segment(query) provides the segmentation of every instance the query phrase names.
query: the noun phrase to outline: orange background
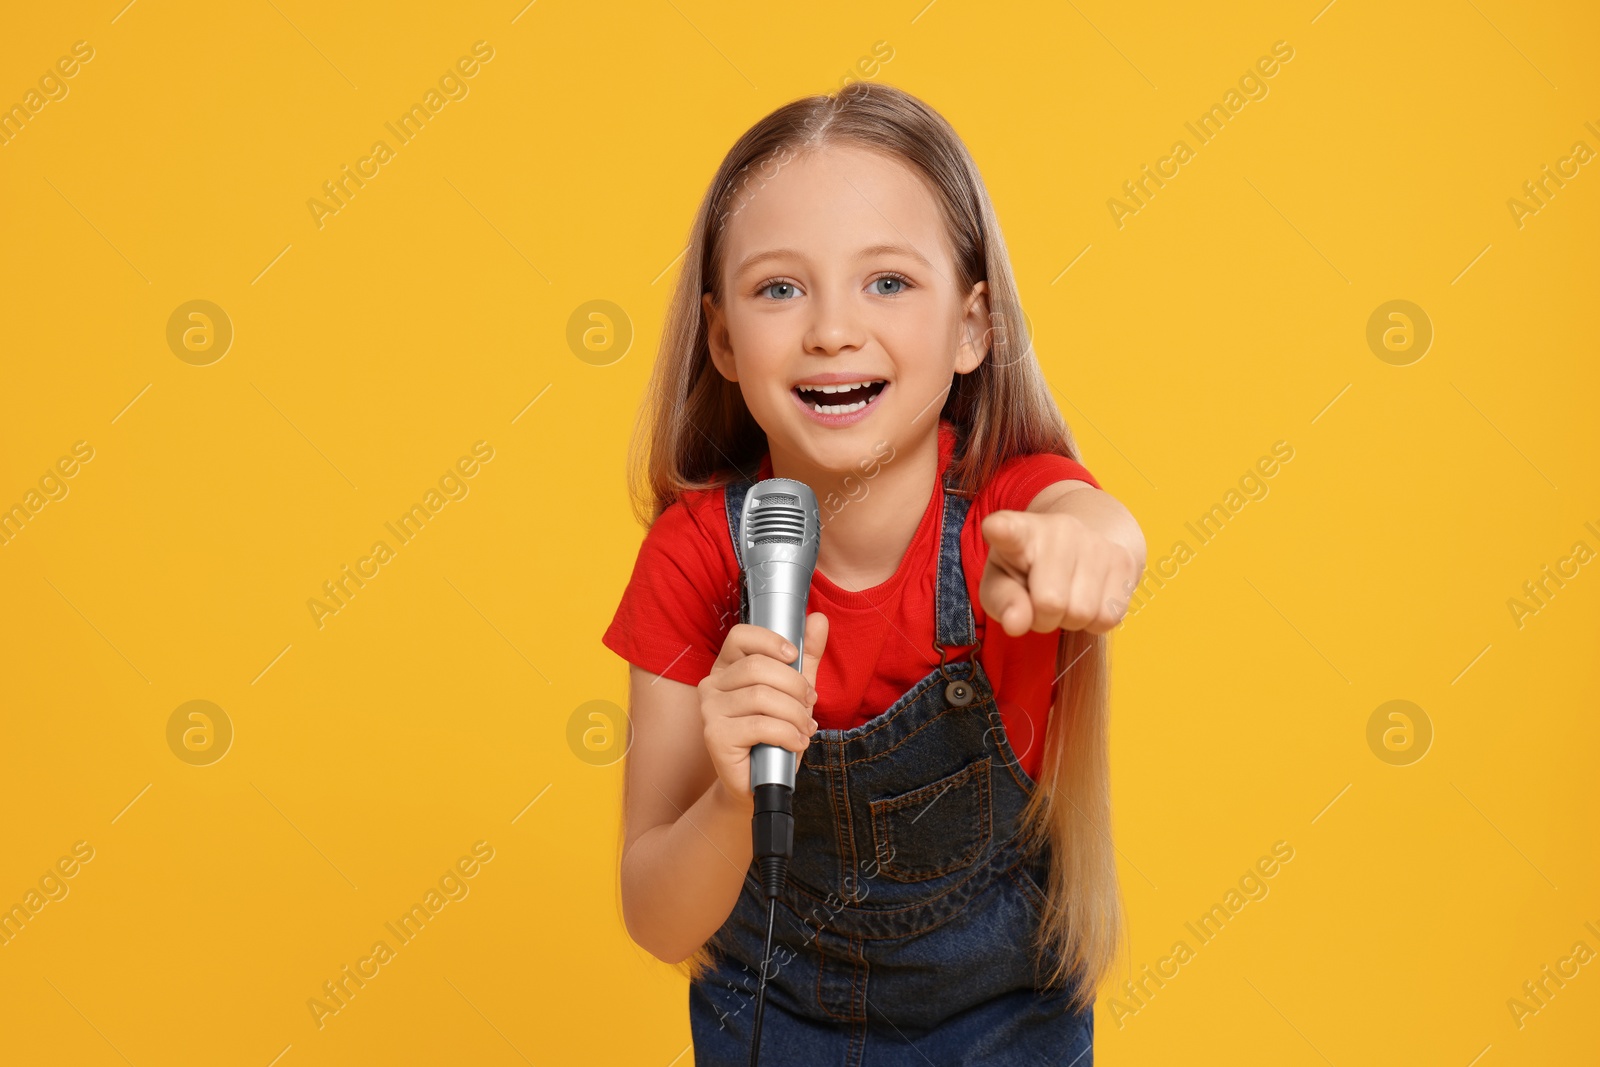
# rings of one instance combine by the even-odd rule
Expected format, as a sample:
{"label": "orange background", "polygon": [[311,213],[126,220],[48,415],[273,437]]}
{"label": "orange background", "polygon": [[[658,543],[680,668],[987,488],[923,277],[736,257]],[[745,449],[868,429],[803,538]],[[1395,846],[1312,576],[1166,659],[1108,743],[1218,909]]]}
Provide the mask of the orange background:
{"label": "orange background", "polygon": [[[626,700],[626,667],[599,644],[642,538],[623,497],[623,456],[693,211],[722,154],[751,122],[792,97],[835,88],[849,70],[914,91],[948,116],[974,152],[997,205],[1044,369],[1098,479],[1139,517],[1155,564],[1185,540],[1192,552],[1113,637],[1114,789],[1132,977],[1158,962],[1280,840],[1294,855],[1152,998],[1104,989],[1096,1018],[1101,1063],[1577,1064],[1600,1043],[1600,966],[1590,960],[1520,1026],[1507,1003],[1582,943],[1600,952],[1599,870],[1594,843],[1600,520],[1593,319],[1600,176],[1587,160],[1534,213],[1507,205],[1581,143],[1600,151],[1595,11],[1579,4],[1268,5],[932,4],[533,3],[333,7],[294,0],[218,5],[114,1],[19,8],[0,37],[0,106],[39,101],[0,147],[6,256],[0,257],[0,507],[26,509],[0,548],[0,595],[6,607],[0,906],[40,902],[0,950],[0,1061],[159,1064],[690,1062],[684,981],[625,936],[616,893],[620,724],[587,717]],[[1294,53],[1205,145],[1186,131],[1281,41]],[[1182,138],[1194,152],[1135,213],[1107,206]],[[307,1007],[348,964],[373,976],[334,1014]],[[1281,440],[1294,450],[1252,499],[1227,496]],[[369,175],[335,213],[307,207],[349,165]],[[369,576],[334,613],[307,607],[348,566]],[[433,889],[439,910],[408,944],[386,929]],[[1565,559],[1569,579],[1518,618],[1525,585]],[[404,143],[386,129],[435,88],[438,110]],[[1236,513],[1203,545],[1186,528],[1216,503]],[[609,301],[609,336],[582,334],[591,301]],[[430,517],[408,541],[387,531],[415,503]],[[58,83],[48,76],[80,40],[94,53]],[[1392,300],[1410,301],[1408,321],[1369,319]]]}

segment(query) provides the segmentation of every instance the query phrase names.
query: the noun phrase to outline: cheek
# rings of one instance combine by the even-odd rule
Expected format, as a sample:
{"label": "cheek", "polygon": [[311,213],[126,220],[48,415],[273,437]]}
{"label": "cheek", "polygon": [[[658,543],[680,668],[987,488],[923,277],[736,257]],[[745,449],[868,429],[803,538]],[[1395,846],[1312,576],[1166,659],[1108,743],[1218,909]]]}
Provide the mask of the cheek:
{"label": "cheek", "polygon": [[896,381],[901,385],[913,387],[906,392],[930,392],[945,387],[954,371],[956,353],[961,337],[950,324],[928,319],[909,317],[905,320],[886,324],[877,335],[890,357]]}
{"label": "cheek", "polygon": [[790,402],[786,382],[794,375],[794,362],[804,339],[796,334],[797,327],[783,321],[784,315],[746,315],[729,321],[729,340],[732,347],[739,387],[747,406],[760,422],[769,414]]}

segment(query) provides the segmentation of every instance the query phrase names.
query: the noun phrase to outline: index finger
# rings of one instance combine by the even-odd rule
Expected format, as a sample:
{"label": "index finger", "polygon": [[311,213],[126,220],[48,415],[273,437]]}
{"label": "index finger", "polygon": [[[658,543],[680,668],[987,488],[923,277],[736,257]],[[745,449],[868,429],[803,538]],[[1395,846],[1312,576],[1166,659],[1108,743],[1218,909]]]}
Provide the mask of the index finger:
{"label": "index finger", "polygon": [[768,628],[748,623],[739,623],[730,628],[716,662],[719,666],[726,666],[744,657],[757,654],[765,655],[784,663],[793,663],[794,655],[785,655],[784,646],[789,643],[781,634]]}

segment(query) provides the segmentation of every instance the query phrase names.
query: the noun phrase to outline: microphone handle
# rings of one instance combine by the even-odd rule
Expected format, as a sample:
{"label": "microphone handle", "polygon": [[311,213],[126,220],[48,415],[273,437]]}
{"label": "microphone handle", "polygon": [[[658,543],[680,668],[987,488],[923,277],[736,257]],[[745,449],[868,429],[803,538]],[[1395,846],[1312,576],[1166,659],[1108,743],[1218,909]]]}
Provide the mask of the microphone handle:
{"label": "microphone handle", "polygon": [[[788,593],[772,591],[759,593],[750,597],[750,615],[752,623],[775,631],[798,650],[792,665],[797,671],[803,670],[805,600]],[[793,791],[799,754],[775,745],[759,743],[752,747],[750,760],[751,790],[763,785],[782,785]]]}

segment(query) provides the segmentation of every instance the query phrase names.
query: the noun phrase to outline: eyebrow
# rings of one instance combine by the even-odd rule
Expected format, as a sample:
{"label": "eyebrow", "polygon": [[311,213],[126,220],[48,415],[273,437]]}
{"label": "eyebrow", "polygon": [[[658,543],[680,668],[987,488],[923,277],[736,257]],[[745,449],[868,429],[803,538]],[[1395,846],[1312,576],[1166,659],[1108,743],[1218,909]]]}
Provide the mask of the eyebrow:
{"label": "eyebrow", "polygon": [[[888,255],[901,255],[912,259],[931,269],[933,265],[927,258],[913,248],[904,245],[892,244],[877,244],[860,249],[856,255],[857,259]],[[797,250],[784,248],[766,250],[755,254],[743,260],[734,276],[740,276],[767,261],[789,257],[804,258],[802,253]]]}

